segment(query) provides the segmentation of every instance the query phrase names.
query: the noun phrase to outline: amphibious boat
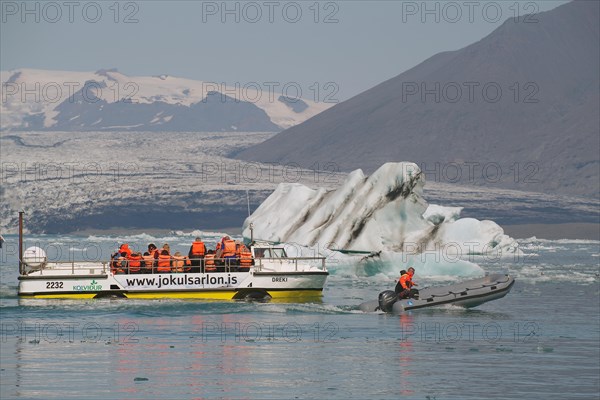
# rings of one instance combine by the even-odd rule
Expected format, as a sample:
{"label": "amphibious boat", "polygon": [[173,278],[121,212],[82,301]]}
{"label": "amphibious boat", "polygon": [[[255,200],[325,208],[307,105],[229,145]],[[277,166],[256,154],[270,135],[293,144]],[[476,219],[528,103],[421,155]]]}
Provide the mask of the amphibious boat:
{"label": "amphibious boat", "polygon": [[[235,260],[215,259],[218,266],[214,272],[179,272],[161,273],[152,268],[133,272],[127,268],[116,270],[112,268],[110,262],[84,261],[49,262],[42,248],[33,247],[23,251],[23,218],[20,212],[19,219],[19,277],[18,294],[23,297],[44,298],[92,298],[113,297],[151,299],[164,298],[190,298],[224,300],[254,300],[315,298],[321,296],[328,274],[323,257],[288,257],[284,247],[267,243],[253,242],[249,246],[252,256],[251,266],[241,267]],[[199,271],[207,271],[204,267]]]}
{"label": "amphibious boat", "polygon": [[362,311],[368,312],[381,311],[399,314],[407,311],[450,304],[466,308],[476,307],[484,303],[504,297],[511,289],[514,283],[514,278],[506,274],[492,274],[482,278],[470,280],[446,286],[424,288],[419,291],[418,298],[399,299],[397,294],[391,290],[380,292],[378,299],[362,303],[359,307]]}

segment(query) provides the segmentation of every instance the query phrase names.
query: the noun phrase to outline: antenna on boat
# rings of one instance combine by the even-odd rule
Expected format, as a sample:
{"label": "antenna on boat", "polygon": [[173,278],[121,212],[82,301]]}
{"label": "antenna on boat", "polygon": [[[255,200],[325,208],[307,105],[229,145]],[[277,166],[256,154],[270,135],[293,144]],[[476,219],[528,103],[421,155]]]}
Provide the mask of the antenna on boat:
{"label": "antenna on boat", "polygon": [[23,273],[23,227],[24,211],[22,210],[18,212],[19,216],[19,225],[18,229],[19,237],[19,274],[22,275]]}
{"label": "antenna on boat", "polygon": [[248,216],[249,218],[251,214],[250,212],[250,208],[249,193],[248,189],[246,189],[247,201],[247,206]]}

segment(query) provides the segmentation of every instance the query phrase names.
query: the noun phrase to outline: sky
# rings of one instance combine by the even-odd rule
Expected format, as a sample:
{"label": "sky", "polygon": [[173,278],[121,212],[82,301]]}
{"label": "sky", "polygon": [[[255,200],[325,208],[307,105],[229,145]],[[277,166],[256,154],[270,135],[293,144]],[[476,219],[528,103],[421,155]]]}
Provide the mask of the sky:
{"label": "sky", "polygon": [[312,100],[332,102],[343,101],[416,65],[437,53],[462,48],[483,38],[511,17],[550,10],[567,1],[320,1],[65,1],[0,1],[0,70],[28,68],[75,71],[95,71],[102,68],[115,68],[129,76],[159,75],[163,74],[224,84],[228,86],[258,84],[264,87],[284,87],[288,84],[300,89],[302,97]]}

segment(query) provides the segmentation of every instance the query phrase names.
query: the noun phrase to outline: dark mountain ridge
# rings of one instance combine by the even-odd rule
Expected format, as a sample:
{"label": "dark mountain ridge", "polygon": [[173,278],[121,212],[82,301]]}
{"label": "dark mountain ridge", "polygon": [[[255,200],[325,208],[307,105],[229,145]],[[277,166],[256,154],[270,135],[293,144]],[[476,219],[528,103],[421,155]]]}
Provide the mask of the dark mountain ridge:
{"label": "dark mountain ridge", "polygon": [[238,158],[254,161],[285,163],[294,162],[306,167],[334,163],[342,170],[362,169],[371,173],[386,161],[414,161],[426,170],[427,179],[543,192],[598,197],[600,176],[600,107],[599,2],[575,1],[536,15],[507,20],[487,37],[460,50],[437,54],[417,66],[253,147],[236,154]]}

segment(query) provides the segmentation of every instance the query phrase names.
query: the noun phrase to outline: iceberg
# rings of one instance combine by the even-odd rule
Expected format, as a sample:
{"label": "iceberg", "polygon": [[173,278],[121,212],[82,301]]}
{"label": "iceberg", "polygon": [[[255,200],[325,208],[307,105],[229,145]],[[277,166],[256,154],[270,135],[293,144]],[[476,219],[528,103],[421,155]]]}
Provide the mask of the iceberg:
{"label": "iceberg", "polygon": [[[432,274],[436,272],[432,264],[449,264],[447,260],[463,260],[457,263],[468,267],[469,275],[483,271],[474,264],[464,260],[468,256],[487,255],[502,256],[519,252],[517,242],[505,234],[502,228],[493,221],[470,218],[460,218],[462,207],[445,207],[438,205],[429,205],[423,197],[424,177],[417,164],[406,162],[386,163],[371,175],[366,177],[361,169],[351,172],[337,189],[310,188],[301,184],[281,183],[276,189],[245,221],[243,227],[243,238],[299,245],[311,248],[334,250],[354,254],[358,253],[375,254],[397,265],[417,264]],[[458,274],[457,265],[452,265],[450,275]],[[440,253],[445,260],[439,261]],[[249,231],[252,223],[253,232]]]}

